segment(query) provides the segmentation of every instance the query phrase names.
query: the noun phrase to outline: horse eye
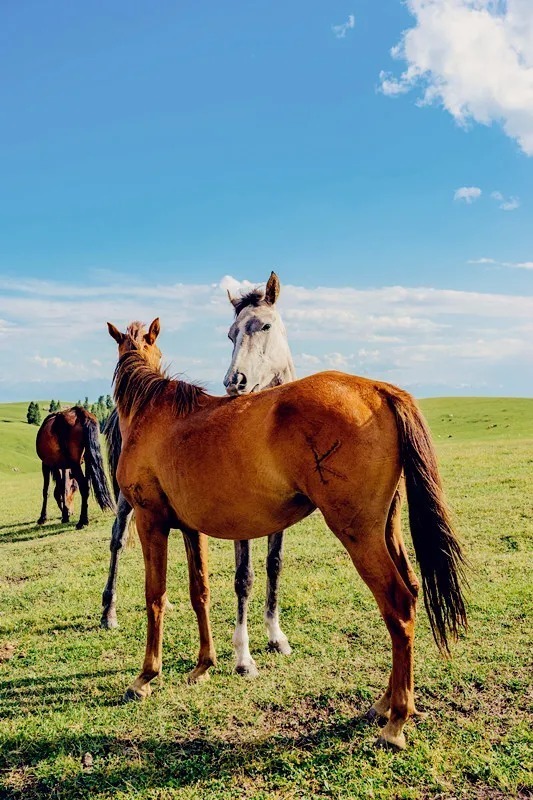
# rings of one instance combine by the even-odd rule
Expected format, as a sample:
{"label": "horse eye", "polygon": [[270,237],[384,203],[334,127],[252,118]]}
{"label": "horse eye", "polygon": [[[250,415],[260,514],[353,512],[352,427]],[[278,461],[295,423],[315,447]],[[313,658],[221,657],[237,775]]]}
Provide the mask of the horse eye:
{"label": "horse eye", "polygon": [[266,324],[262,327],[262,331],[266,331],[270,330],[271,326],[271,324]]}

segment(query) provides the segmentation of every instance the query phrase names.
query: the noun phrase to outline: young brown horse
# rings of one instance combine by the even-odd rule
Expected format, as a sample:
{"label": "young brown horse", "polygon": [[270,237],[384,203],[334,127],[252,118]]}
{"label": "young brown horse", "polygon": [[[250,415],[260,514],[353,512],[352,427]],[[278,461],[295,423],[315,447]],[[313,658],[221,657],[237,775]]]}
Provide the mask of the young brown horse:
{"label": "young brown horse", "polygon": [[[426,424],[412,396],[392,385],[335,372],[326,372],[255,394],[213,398],[196,386],[167,377],[147,361],[138,339],[109,325],[109,332],[118,343],[119,359],[113,379],[123,443],[116,477],[122,493],[134,509],[145,562],[145,591],[148,622],[146,653],[142,670],[125,695],[129,699],[142,699],[150,693],[150,681],[161,672],[163,622],[166,600],[167,545],[170,528],[179,528],[188,535],[191,551],[189,559],[191,596],[199,608],[208,606],[209,592],[206,554],[199,531],[218,538],[237,539],[265,536],[295,524],[317,508],[323,513],[326,523],[346,548],[355,566],[374,595],[392,640],[392,670],[387,690],[370,711],[388,717],[379,740],[400,748],[405,747],[404,723],[415,712],[413,678],[413,643],[418,583],[409,564],[400,527],[399,484],[405,474],[412,537],[422,576],[425,602],[435,640],[441,648],[448,649],[448,635],[455,636],[467,622],[461,587],[463,558],[446,510],[435,454]],[[200,627],[200,651],[197,677],[216,661],[207,613]],[[147,335],[155,341],[159,332],[159,320],[153,322]]]}
{"label": "young brown horse", "polygon": [[[36,443],[36,451],[42,462],[43,482],[43,504],[38,524],[44,524],[47,518],[47,504],[50,473],[54,478],[56,485],[54,496],[62,513],[62,522],[68,522],[72,505],[73,484],[78,486],[82,500],[81,514],[76,528],[80,529],[88,524],[88,504],[89,488],[93,488],[95,497],[101,509],[115,510],[103,466],[99,440],[99,426],[96,417],[79,405],[66,410],[52,413],[45,418],[37,434]],[[86,467],[84,475],[81,465],[84,459]]]}

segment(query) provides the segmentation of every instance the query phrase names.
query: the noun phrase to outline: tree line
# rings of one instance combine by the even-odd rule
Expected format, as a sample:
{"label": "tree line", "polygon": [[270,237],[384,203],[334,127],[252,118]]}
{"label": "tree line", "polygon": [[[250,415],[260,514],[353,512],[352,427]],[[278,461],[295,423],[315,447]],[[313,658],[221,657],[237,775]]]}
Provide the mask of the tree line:
{"label": "tree line", "polygon": [[[99,422],[100,430],[102,430],[114,407],[112,398],[109,394],[105,396],[101,395],[96,402],[90,403],[87,395],[84,401],[78,400],[77,405],[87,410],[95,416]],[[26,415],[28,424],[40,425],[42,420],[41,411],[38,402],[32,401],[29,404]],[[59,400],[51,400],[49,405],[48,412],[51,413],[62,410],[62,406]]]}

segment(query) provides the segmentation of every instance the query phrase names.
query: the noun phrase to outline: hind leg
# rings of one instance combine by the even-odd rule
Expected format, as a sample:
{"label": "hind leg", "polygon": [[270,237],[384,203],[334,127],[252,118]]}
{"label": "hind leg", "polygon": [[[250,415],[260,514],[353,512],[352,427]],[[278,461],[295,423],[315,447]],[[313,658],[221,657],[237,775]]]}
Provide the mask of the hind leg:
{"label": "hind leg", "polygon": [[43,484],[43,488],[42,493],[43,501],[40,516],[38,520],[37,524],[41,525],[45,523],[47,519],[47,503],[51,470],[50,468],[43,463],[42,466]]}
{"label": "hind leg", "polygon": [[375,524],[367,528],[359,525],[357,530],[345,529],[341,532],[334,531],[347,550],[357,570],[374,595],[390,636],[392,644],[392,671],[387,692],[373,707],[377,713],[389,714],[389,718],[381,733],[379,742],[402,750],[405,746],[404,724],[414,711],[413,647],[416,605],[416,599],[405,583],[389,553],[384,535]]}
{"label": "hind leg", "polygon": [[280,628],[278,601],[279,583],[282,566],[284,532],[282,531],[268,536],[267,575],[267,591],[264,617],[269,639],[269,648],[288,656],[292,652],[287,637]]}
{"label": "hind leg", "polygon": [[111,555],[108,579],[102,597],[103,606],[100,627],[110,629],[118,627],[118,623],[116,611],[116,589],[118,570],[118,562],[128,537],[128,526],[134,511],[120,492],[117,507],[117,515],[113,525],[110,546]]}
{"label": "hind leg", "polygon": [[69,523],[70,515],[66,500],[67,486],[68,474],[68,470],[65,469],[60,471],[60,477],[56,485],[56,488],[54,494],[56,501],[61,512],[61,519],[62,523]]}
{"label": "hind leg", "polygon": [[81,497],[81,508],[80,517],[76,527],[78,530],[89,524],[88,513],[89,483],[84,474],[80,464],[76,464],[71,467],[72,474],[78,485]]}
{"label": "hind leg", "polygon": [[247,616],[249,599],[253,585],[254,575],[251,558],[251,542],[248,540],[234,541],[235,561],[236,569],[234,586],[237,597],[237,619],[233,639],[233,643],[235,650],[236,662],[235,671],[239,674],[253,678],[258,675],[258,669],[249,649],[249,639],[247,623]]}

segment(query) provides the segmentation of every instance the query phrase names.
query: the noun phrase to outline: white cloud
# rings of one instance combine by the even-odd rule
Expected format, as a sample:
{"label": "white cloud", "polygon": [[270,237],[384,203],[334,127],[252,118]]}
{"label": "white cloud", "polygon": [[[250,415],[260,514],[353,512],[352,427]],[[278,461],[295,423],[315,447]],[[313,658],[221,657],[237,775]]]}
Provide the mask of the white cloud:
{"label": "white cloud", "polygon": [[492,191],[490,197],[499,203],[499,208],[505,211],[510,211],[514,210],[520,206],[520,202],[519,198],[512,196],[506,199],[502,193],[498,191]]}
{"label": "white cloud", "polygon": [[31,360],[38,364],[46,369],[50,367],[53,367],[57,369],[71,369],[74,365],[70,362],[66,361],[59,357],[42,357],[36,354]]}
{"label": "white cloud", "polygon": [[507,266],[514,268],[520,269],[533,270],[533,261],[528,261],[524,262],[519,262],[513,263],[505,262],[504,265]]}
{"label": "white cloud", "polygon": [[506,134],[517,142],[525,154],[533,156],[533,2],[527,0],[406,0],[406,6],[415,19],[415,25],[403,33],[400,42],[390,53],[407,64],[399,78],[382,70],[380,74],[381,89],[386,95],[395,96],[416,88],[421,89],[418,105],[441,104],[462,127],[471,122],[489,125],[495,122],[501,124]]}
{"label": "white cloud", "polygon": [[494,260],[496,259],[481,257],[483,258],[468,260],[467,264],[482,265],[494,265],[500,267],[519,269],[524,269],[528,270],[533,269],[533,261],[516,262],[500,261]]}
{"label": "white cloud", "polygon": [[454,201],[463,201],[467,204],[471,204],[481,196],[482,190],[478,187],[473,186],[469,187],[464,186],[457,189],[454,194]]}
{"label": "white cloud", "polygon": [[350,14],[346,22],[341,24],[336,25],[332,25],[332,30],[336,38],[345,38],[348,31],[355,27],[355,16],[352,14]]}

